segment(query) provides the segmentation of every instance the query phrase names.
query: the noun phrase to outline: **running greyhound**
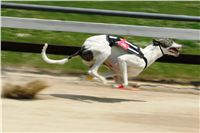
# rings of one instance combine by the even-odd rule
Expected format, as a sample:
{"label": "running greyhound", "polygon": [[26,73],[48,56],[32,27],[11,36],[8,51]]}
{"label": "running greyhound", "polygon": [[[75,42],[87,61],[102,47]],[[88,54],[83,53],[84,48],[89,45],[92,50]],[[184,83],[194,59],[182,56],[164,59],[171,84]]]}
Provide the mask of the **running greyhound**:
{"label": "running greyhound", "polygon": [[171,55],[177,57],[182,47],[182,45],[176,43],[170,39],[153,39],[152,43],[147,46],[143,49],[129,42],[125,39],[120,37],[108,35],[96,35],[86,39],[81,48],[81,49],[72,55],[60,60],[54,60],[47,57],[46,52],[48,46],[47,42],[44,46],[42,52],[42,57],[45,62],[53,64],[62,64],[66,63],[70,59],[74,57],[79,55],[85,63],[89,65],[90,69],[88,70],[88,74],[99,79],[104,84],[106,84],[106,78],[98,73],[99,67],[103,64],[107,66],[113,73],[114,78],[116,83],[114,86],[118,88],[122,88],[128,86],[128,77],[130,76],[135,77],[139,75],[142,71],[150,66],[154,62],[159,58],[165,55]]}

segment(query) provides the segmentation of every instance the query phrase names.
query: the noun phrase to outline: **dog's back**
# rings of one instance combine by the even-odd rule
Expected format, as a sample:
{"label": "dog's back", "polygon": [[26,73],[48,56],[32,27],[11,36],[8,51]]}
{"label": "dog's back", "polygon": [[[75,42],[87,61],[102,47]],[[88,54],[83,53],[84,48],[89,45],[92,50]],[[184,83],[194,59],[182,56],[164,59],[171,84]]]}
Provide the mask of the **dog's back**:
{"label": "dog's back", "polygon": [[84,47],[89,50],[98,50],[107,48],[109,45],[108,41],[106,39],[106,35],[97,35],[95,36],[94,36],[87,38],[83,44],[83,48]]}

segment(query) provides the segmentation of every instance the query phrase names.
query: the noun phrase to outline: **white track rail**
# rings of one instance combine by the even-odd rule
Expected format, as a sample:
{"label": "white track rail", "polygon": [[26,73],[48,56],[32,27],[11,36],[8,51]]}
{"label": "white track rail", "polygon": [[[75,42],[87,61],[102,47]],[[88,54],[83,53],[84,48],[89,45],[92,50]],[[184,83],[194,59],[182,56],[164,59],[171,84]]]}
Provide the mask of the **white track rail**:
{"label": "white track rail", "polygon": [[1,18],[2,22],[2,27],[15,28],[31,29],[40,30],[61,31],[70,32],[81,32],[85,33],[104,34],[127,35],[140,36],[148,37],[169,38],[185,40],[200,40],[200,30],[190,29],[172,28],[160,27],[140,26],[131,25],[113,24],[98,23],[84,22],[69,21],[53,20],[41,19],[31,18],[27,18],[7,17],[3,17]]}

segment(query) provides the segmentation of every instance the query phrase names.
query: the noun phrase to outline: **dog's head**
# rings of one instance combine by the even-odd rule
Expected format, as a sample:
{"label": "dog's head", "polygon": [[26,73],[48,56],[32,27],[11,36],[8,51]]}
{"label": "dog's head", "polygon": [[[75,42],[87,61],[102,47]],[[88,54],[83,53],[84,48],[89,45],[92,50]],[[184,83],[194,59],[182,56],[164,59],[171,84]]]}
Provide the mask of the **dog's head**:
{"label": "dog's head", "polygon": [[175,56],[179,56],[181,48],[182,48],[182,45],[175,43],[173,40],[169,39],[154,39],[153,41],[153,45],[155,46],[159,46],[161,50],[163,53],[163,54]]}

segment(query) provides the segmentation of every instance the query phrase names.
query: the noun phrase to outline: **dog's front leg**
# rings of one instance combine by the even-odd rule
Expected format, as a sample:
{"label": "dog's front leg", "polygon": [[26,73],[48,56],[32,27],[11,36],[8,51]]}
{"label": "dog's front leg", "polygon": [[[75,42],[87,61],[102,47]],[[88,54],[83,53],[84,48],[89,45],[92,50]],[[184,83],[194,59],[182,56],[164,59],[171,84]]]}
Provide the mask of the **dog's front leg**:
{"label": "dog's front leg", "polygon": [[118,61],[121,74],[122,74],[123,84],[121,84],[125,87],[128,86],[128,79],[127,68],[127,64],[126,59],[125,59],[122,57],[118,57]]}

